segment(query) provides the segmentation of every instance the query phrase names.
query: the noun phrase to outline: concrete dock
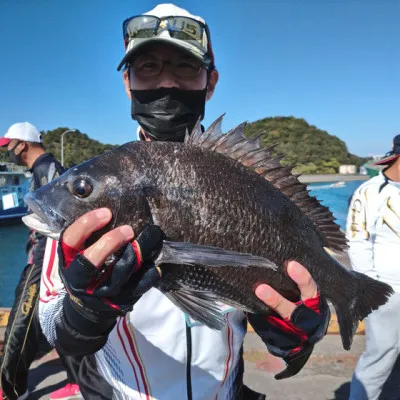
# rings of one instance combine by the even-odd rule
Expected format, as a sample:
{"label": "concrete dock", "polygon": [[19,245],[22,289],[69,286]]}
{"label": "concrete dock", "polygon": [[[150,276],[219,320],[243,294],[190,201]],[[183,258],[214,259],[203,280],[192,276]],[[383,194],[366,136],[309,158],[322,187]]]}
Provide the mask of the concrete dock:
{"label": "concrete dock", "polygon": [[[266,394],[268,400],[347,400],[349,391],[351,376],[357,361],[364,348],[364,335],[356,335],[351,350],[347,352],[341,347],[340,336],[328,334],[316,347],[313,354],[304,368],[298,375],[289,379],[278,381],[272,376],[282,368],[281,361],[268,353],[263,344],[255,333],[247,333],[245,343],[245,383],[252,388]],[[33,364],[29,378],[29,385],[31,392],[29,399],[48,399],[51,392],[63,386],[66,382],[66,375],[54,351]],[[382,399],[387,400],[400,400],[400,364],[399,362],[386,385]]]}

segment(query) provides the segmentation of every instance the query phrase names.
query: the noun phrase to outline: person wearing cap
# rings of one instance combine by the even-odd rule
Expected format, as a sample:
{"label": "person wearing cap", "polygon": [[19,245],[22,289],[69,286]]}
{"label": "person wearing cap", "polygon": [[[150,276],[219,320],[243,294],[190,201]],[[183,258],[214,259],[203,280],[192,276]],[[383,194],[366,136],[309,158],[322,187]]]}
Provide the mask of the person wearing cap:
{"label": "person wearing cap", "polygon": [[349,243],[349,252],[352,268],[373,278],[391,285],[395,292],[384,306],[375,311],[366,318],[365,323],[366,347],[356,366],[351,383],[350,400],[370,400],[379,398],[384,384],[391,372],[400,354],[399,340],[400,336],[400,260],[399,256],[400,240],[400,134],[394,137],[392,150],[374,164],[386,166],[379,174],[361,185],[355,192],[352,198],[347,219],[347,236]]}
{"label": "person wearing cap", "polygon": [[[39,288],[46,244],[46,237],[31,230],[27,246],[27,263],[21,275],[15,293],[15,299],[11,311],[6,330],[2,355],[0,359],[0,398],[15,399],[27,393],[28,372],[32,362],[37,358],[41,357],[52,349],[43,334],[39,322],[37,306],[39,295]],[[26,166],[32,174],[29,190],[33,191],[44,185],[64,172],[63,168],[53,156],[45,152],[42,141],[42,136],[35,126],[28,122],[14,124],[10,127],[4,137],[0,139],[0,147],[7,147],[10,161],[16,164]],[[67,357],[61,357],[66,369],[70,380],[74,380],[73,376],[72,359]]]}
{"label": "person wearing cap", "polygon": [[[41,324],[48,340],[67,355],[84,355],[79,374],[81,391],[85,398],[107,399],[116,398],[145,399],[265,399],[264,395],[255,392],[243,385],[243,342],[247,325],[247,318],[241,311],[226,305],[220,305],[227,325],[219,332],[191,319],[156,289],[152,288],[140,296],[135,297],[133,288],[145,279],[139,279],[136,274],[127,277],[123,271],[137,271],[142,259],[147,260],[146,278],[149,284],[160,279],[157,269],[147,258],[151,250],[160,246],[160,236],[147,234],[145,245],[133,240],[134,234],[131,227],[123,226],[110,231],[87,248],[86,241],[92,234],[110,221],[111,215],[109,209],[99,209],[91,212],[78,219],[62,234],[59,247],[49,245],[59,273],[58,295],[40,303]],[[129,18],[122,24],[126,53],[118,67],[123,73],[124,86],[131,103],[131,115],[139,124],[139,139],[145,141],[183,141],[186,133],[193,130],[199,118],[203,119],[206,100],[211,99],[218,80],[209,29],[203,19],[171,4],[162,4],[144,14]],[[296,262],[288,262],[288,273],[299,286],[302,300],[295,304],[284,298],[267,285],[260,285],[256,290],[256,295],[276,312],[270,319],[259,315],[246,315],[249,321],[271,352],[285,359],[286,369],[278,378],[290,377],[300,370],[311,354],[314,344],[324,336],[329,320],[329,309],[324,298],[320,297],[315,283],[305,268]],[[103,265],[107,257],[122,248],[124,254],[108,272],[111,276],[107,281],[96,279],[97,269]],[[291,318],[295,309],[300,322],[295,326]],[[87,273],[82,277],[79,273],[83,268]]]}

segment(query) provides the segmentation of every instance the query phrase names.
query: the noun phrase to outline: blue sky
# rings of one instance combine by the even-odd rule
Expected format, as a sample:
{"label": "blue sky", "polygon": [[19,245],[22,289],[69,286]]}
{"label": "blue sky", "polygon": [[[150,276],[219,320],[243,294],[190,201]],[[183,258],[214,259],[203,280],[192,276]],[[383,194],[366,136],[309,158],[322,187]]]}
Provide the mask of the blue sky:
{"label": "blue sky", "polygon": [[[305,118],[308,122],[337,136],[346,142],[350,151],[358,155],[381,154],[389,150],[393,135],[400,132],[400,1],[380,0],[176,0],[175,4],[205,18],[210,27],[220,80],[214,96],[207,106],[205,125],[209,124],[222,113],[226,112],[223,128],[227,130],[242,121],[252,121],[269,116],[293,116]],[[121,23],[127,17],[147,11],[160,2],[148,0],[113,1],[109,0],[1,0],[0,5],[0,132],[5,132],[12,123],[26,120],[45,130],[63,126],[75,128],[104,143],[121,144],[135,138],[136,124],[130,118],[130,104],[123,89],[121,75],[115,70],[123,54]]]}

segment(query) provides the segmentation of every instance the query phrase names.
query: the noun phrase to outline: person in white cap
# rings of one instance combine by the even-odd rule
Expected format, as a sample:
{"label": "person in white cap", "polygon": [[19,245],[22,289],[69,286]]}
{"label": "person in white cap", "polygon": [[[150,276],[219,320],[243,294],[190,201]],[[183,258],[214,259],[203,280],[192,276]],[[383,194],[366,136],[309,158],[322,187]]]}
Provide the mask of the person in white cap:
{"label": "person in white cap", "polygon": [[[225,314],[226,326],[220,331],[215,331],[191,319],[156,289],[152,288],[139,299],[132,298],[130,282],[116,275],[122,270],[135,271],[143,253],[143,246],[126,246],[133,238],[132,227],[124,226],[110,231],[88,248],[85,243],[91,234],[110,222],[111,212],[107,209],[99,209],[84,215],[66,229],[58,247],[49,241],[47,246],[49,257],[55,260],[53,270],[57,270],[63,280],[53,281],[55,295],[48,295],[40,304],[41,325],[46,336],[60,351],[70,355],[84,355],[79,374],[79,383],[84,398],[92,399],[265,399],[264,395],[252,391],[243,384],[243,344],[247,323],[246,316],[237,309],[221,305],[221,313]],[[199,118],[203,119],[205,103],[213,94],[218,78],[209,30],[204,20],[173,4],[160,4],[147,13],[129,18],[122,24],[126,52],[117,69],[124,67],[123,76],[126,93],[131,101],[131,116],[140,124],[139,139],[147,141],[183,141],[187,131],[191,132]],[[278,378],[292,376],[300,370],[312,352],[314,344],[325,335],[329,319],[329,309],[307,270],[297,262],[288,262],[288,273],[300,288],[302,300],[295,304],[281,296],[267,285],[260,285],[256,290],[257,296],[277,312],[269,321],[264,316],[248,315],[247,318],[271,352],[284,358],[288,367]],[[109,293],[108,282],[93,280],[90,290],[88,276],[73,271],[94,271],[103,264],[107,256],[122,248],[125,254],[110,271],[113,282],[119,282],[107,298],[95,294],[100,292]],[[158,236],[147,234],[146,248],[157,248]],[[124,264],[133,247],[136,249],[128,268]],[[299,317],[297,325],[292,322],[295,314]]]}
{"label": "person in white cap", "polygon": [[381,159],[374,164],[386,166],[379,174],[361,185],[355,192],[350,203],[347,221],[347,236],[349,243],[349,255],[353,269],[392,286],[395,294],[391,296],[386,304],[369,315],[365,320],[366,347],[356,366],[351,383],[349,400],[373,400],[381,398],[383,388],[393,369],[400,355],[400,259],[398,255],[400,247],[400,135],[396,135],[393,140],[392,149]]}
{"label": "person in white cap", "polygon": [[[43,334],[39,322],[37,306],[39,298],[39,288],[46,244],[46,238],[31,229],[27,247],[27,263],[20,277],[15,293],[15,299],[11,311],[6,330],[2,355],[0,359],[0,399],[6,398],[12,400],[27,394],[28,373],[32,362],[52,349]],[[64,172],[63,168],[53,156],[45,152],[43,145],[42,135],[35,126],[28,122],[15,123],[9,128],[4,137],[0,138],[0,147],[7,147],[10,161],[16,164],[26,166],[32,174],[29,191],[33,191],[49,182]],[[69,357],[61,357],[70,381],[75,383],[73,358]],[[22,303],[29,306],[21,307]],[[78,392],[80,388],[75,384]]]}
{"label": "person in white cap", "polygon": [[35,126],[28,122],[24,122],[22,123],[15,123],[10,127],[3,138],[0,138],[0,147],[4,147],[7,146],[8,154],[9,152],[10,161],[19,165],[24,165],[31,169],[36,159],[41,155],[45,153],[42,143],[42,136]]}

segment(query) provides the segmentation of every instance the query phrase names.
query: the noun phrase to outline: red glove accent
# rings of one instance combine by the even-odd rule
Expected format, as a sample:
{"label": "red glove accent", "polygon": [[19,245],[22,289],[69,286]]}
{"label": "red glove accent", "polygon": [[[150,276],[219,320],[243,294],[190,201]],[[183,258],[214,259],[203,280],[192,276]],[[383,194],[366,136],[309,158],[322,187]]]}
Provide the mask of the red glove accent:
{"label": "red glove accent", "polygon": [[[308,338],[308,334],[303,330],[297,326],[292,322],[290,318],[284,318],[284,319],[279,316],[271,315],[265,318],[270,324],[276,327],[282,331],[289,334],[298,336],[301,343],[298,347],[294,348],[289,354],[294,354],[302,349],[302,345]],[[320,296],[319,291],[316,297],[296,302],[296,306],[304,305],[321,316],[321,312],[319,307],[320,301]]]}
{"label": "red glove accent", "polygon": [[[67,269],[70,265],[74,259],[77,254],[83,254],[84,250],[79,250],[66,244],[65,242],[61,241],[61,245],[64,258],[64,268]],[[95,278],[91,281],[86,290],[86,294],[92,295],[97,288],[109,279],[109,278],[112,273],[112,267],[109,267],[101,276],[101,278]],[[140,247],[136,240],[130,243],[135,254],[138,263],[133,266],[134,270],[132,273],[138,272],[142,266],[143,262],[143,259]]]}
{"label": "red glove accent", "polygon": [[70,265],[74,259],[77,254],[83,254],[83,250],[79,250],[68,245],[63,241],[61,241],[62,253],[63,253],[64,261],[64,268],[67,269]]}
{"label": "red glove accent", "polygon": [[318,292],[316,297],[311,298],[306,300],[297,302],[296,305],[300,305],[303,304],[320,315],[321,313],[321,311],[319,307],[320,303],[320,293]]}
{"label": "red glove accent", "polygon": [[132,242],[131,243],[132,247],[136,255],[137,263],[135,266],[136,267],[134,272],[132,273],[135,273],[140,270],[141,266],[142,268],[143,260],[142,253],[139,245],[137,241],[135,240]]}

